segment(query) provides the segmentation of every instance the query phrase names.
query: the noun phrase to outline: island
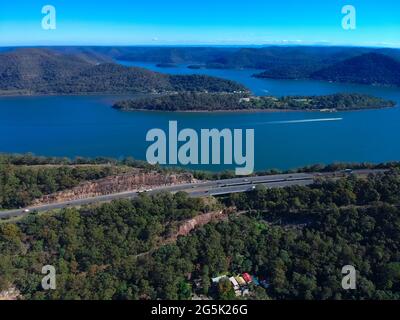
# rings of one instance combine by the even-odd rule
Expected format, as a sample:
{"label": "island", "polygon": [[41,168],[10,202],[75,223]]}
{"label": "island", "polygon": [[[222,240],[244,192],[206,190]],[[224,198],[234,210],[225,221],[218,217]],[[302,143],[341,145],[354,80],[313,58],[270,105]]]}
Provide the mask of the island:
{"label": "island", "polygon": [[173,94],[161,95],[153,95],[132,99],[117,101],[112,107],[124,111],[144,110],[153,111],[264,111],[283,110],[294,111],[298,110],[303,111],[330,111],[328,112],[343,111],[387,108],[394,107],[396,103],[391,101],[369,95],[353,93],[343,93],[321,96],[296,96],[284,97],[262,96],[253,96],[246,93],[229,93],[225,92],[219,93],[182,92]]}

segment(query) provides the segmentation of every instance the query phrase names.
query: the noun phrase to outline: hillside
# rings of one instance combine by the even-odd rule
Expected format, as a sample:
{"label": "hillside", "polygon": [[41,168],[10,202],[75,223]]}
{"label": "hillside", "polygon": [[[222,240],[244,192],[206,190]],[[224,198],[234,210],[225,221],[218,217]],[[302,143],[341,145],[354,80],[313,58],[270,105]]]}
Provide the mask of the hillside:
{"label": "hillside", "polygon": [[373,85],[373,84],[384,85],[391,85],[400,86],[400,60],[391,57],[380,53],[370,52],[354,57],[349,58],[341,61],[337,61],[328,65],[316,62],[312,63],[277,64],[269,68],[265,71],[254,76],[260,78],[287,79],[310,79],[327,81],[353,83]]}
{"label": "hillside", "polygon": [[[224,287],[214,285],[211,278],[222,275],[235,275],[247,272],[263,281],[265,285],[249,284],[250,296],[242,299],[248,299],[391,300],[400,299],[400,265],[399,260],[400,224],[400,172],[395,169],[365,179],[352,176],[333,180],[320,180],[311,186],[276,189],[257,188],[249,193],[236,193],[228,197],[213,199],[190,198],[186,193],[145,195],[132,200],[120,200],[99,205],[80,208],[70,208],[39,215],[31,214],[19,221],[1,221],[0,226],[0,291],[14,288],[20,292],[23,299],[52,300],[104,300],[191,299],[193,294],[202,294],[213,299],[236,299],[232,284]],[[57,290],[42,290],[40,286],[43,276],[40,271],[44,263],[52,265],[57,269]],[[345,265],[353,265],[357,270],[357,290],[343,290],[341,269]],[[210,222],[208,214],[227,207],[237,211],[225,218]]]}
{"label": "hillside", "polygon": [[120,60],[160,63],[170,63],[197,64],[209,67],[231,68],[235,69],[240,68],[253,68],[264,69],[279,65],[290,65],[294,66],[305,65],[313,66],[317,65],[317,69],[328,66],[337,62],[364,54],[369,53],[381,53],[396,59],[400,59],[400,50],[394,49],[382,49],[359,47],[333,47],[311,46],[266,46],[264,47],[85,47],[79,48],[75,47],[61,48],[56,49],[65,52],[82,52],[89,54]]}
{"label": "hillside", "polygon": [[382,54],[373,53],[369,53],[343,61],[331,66],[320,70],[312,74],[310,78],[321,80],[339,82],[347,82],[365,84],[370,84],[393,85],[400,86],[400,62],[399,62],[392,58]]}
{"label": "hillside", "polygon": [[244,91],[244,87],[231,81],[203,76],[173,76],[156,73],[141,68],[121,66],[113,62],[116,60],[146,61],[164,64],[177,63],[189,63],[206,68],[225,68],[229,69],[246,68],[264,69],[265,71],[254,76],[262,78],[291,79],[310,79],[367,84],[399,85],[400,51],[393,49],[354,48],[338,47],[271,47],[257,48],[203,48],[95,47],[73,47],[9,49],[0,53],[0,95],[21,94],[57,94],[120,93],[179,91],[202,91],[221,92]]}
{"label": "hillside", "polygon": [[247,91],[243,86],[231,81],[207,76],[170,76],[135,67],[127,67],[108,62],[99,56],[82,52],[77,54],[68,54],[46,49],[19,49],[13,51],[0,54],[0,95],[25,94],[78,94],[101,93],[127,93],[177,91],[205,91],[218,92]]}

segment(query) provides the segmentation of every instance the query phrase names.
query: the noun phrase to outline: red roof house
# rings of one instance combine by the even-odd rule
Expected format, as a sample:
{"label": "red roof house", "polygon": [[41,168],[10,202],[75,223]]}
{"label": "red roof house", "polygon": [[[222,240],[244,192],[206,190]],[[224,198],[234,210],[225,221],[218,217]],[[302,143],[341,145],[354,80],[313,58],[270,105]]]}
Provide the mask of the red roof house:
{"label": "red roof house", "polygon": [[242,276],[244,280],[248,283],[252,282],[252,277],[247,273],[243,273]]}

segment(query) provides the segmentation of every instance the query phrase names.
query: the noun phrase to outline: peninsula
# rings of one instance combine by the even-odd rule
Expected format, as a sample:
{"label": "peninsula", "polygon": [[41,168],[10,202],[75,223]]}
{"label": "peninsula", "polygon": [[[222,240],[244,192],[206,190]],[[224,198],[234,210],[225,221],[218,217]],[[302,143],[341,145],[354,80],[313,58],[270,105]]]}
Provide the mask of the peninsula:
{"label": "peninsula", "polygon": [[76,54],[62,53],[54,50],[39,48],[23,48],[0,54],[0,96],[21,95],[73,95],[96,94],[125,94],[148,93],[160,93],[194,91],[199,92],[248,92],[247,88],[233,81],[204,75],[170,75],[154,72],[140,67],[127,67],[83,53]]}

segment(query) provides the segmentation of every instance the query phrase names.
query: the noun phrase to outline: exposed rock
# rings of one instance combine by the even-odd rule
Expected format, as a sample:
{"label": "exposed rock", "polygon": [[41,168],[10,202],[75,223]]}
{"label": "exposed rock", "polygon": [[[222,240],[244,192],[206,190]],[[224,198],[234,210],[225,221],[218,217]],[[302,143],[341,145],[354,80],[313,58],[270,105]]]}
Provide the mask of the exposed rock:
{"label": "exposed rock", "polygon": [[214,211],[198,215],[191,219],[185,221],[181,224],[179,226],[177,233],[168,239],[167,242],[172,242],[176,240],[180,236],[185,236],[189,234],[193,230],[200,227],[205,225],[213,221],[220,221],[227,218],[228,216],[236,211],[236,207],[230,207],[232,208],[227,208],[223,210]]}
{"label": "exposed rock", "polygon": [[17,300],[20,296],[20,292],[14,287],[10,287],[8,290],[0,291],[0,300]]}
{"label": "exposed rock", "polygon": [[199,215],[191,219],[186,221],[181,225],[179,227],[176,237],[188,235],[193,229],[200,227],[206,224],[207,224],[213,220],[219,220],[226,215],[224,211],[222,210],[215,212],[211,212]]}
{"label": "exposed rock", "polygon": [[116,175],[93,181],[84,182],[73,188],[48,195],[34,201],[32,205],[37,205],[76,200],[85,198],[98,196],[129,191],[136,191],[163,186],[180,184],[193,182],[194,180],[193,176],[189,173],[175,174],[167,174],[154,171],[150,172],[146,172],[143,170],[138,169],[133,172],[121,175]]}

